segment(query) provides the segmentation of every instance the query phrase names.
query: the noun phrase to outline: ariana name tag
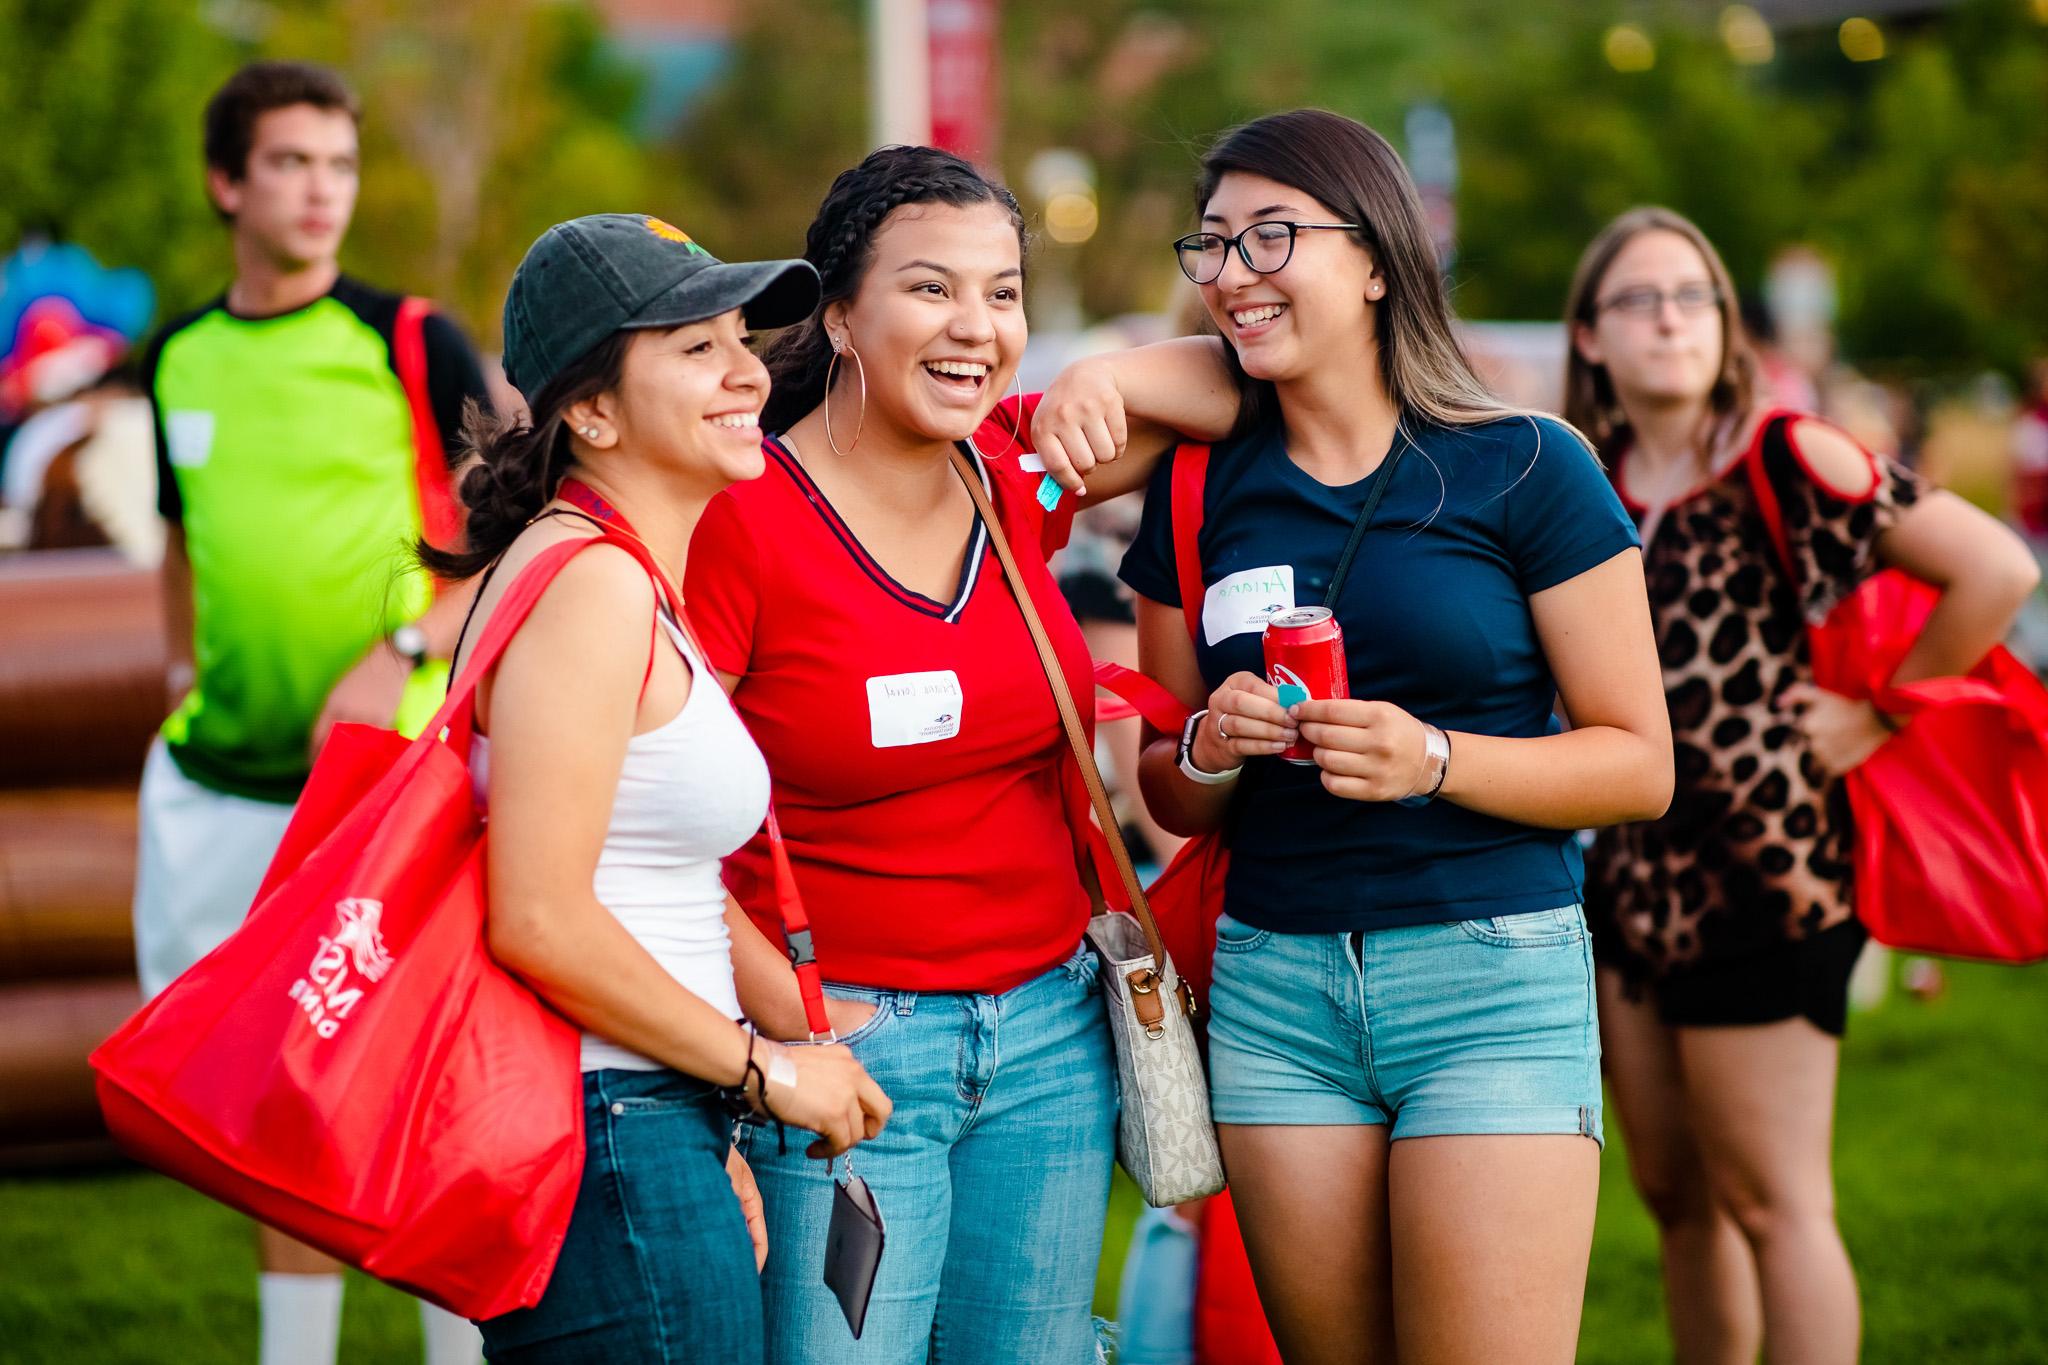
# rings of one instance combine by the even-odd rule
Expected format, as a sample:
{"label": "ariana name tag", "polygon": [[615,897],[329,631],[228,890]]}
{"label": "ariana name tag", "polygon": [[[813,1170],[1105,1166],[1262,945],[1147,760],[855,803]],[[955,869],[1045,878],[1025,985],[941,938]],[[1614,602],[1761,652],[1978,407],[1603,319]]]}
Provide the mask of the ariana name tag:
{"label": "ariana name tag", "polygon": [[873,677],[866,681],[873,747],[879,749],[933,743],[953,738],[960,733],[964,698],[957,674],[952,669]]}
{"label": "ariana name tag", "polygon": [[1262,633],[1269,618],[1296,605],[1293,566],[1279,565],[1242,571],[1223,578],[1206,590],[1202,614],[1206,642],[1213,646],[1230,637],[1246,633]]}

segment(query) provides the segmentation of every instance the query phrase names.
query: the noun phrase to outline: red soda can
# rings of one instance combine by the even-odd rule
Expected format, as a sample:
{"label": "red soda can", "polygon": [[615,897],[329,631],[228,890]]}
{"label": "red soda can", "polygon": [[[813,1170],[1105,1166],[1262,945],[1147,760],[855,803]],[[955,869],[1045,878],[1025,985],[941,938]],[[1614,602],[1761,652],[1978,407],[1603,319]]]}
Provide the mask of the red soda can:
{"label": "red soda can", "polygon": [[[1330,607],[1312,606],[1291,609],[1270,618],[1263,632],[1263,651],[1268,680],[1280,693],[1280,704],[1289,706],[1305,700],[1349,697],[1348,672],[1342,631]],[[1297,741],[1280,755],[1288,761],[1300,765],[1313,765],[1312,748],[1306,741]]]}

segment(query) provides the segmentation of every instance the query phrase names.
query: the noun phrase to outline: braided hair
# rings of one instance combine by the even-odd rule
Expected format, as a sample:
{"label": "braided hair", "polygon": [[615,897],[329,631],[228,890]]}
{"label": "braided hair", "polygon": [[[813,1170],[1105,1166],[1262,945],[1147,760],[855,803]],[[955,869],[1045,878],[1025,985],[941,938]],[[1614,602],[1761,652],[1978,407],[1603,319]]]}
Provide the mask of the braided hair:
{"label": "braided hair", "polygon": [[460,546],[437,547],[423,538],[416,543],[415,556],[433,575],[461,582],[489,567],[554,496],[572,464],[566,409],[617,388],[622,378],[625,354],[633,333],[621,329],[564,369],[532,398],[529,415],[523,420],[491,416],[472,399],[466,405],[460,445],[473,453],[456,491],[465,512],[464,539]]}
{"label": "braided hair", "polygon": [[768,430],[783,430],[824,402],[832,348],[822,319],[827,305],[855,296],[872,260],[874,238],[892,212],[907,205],[938,204],[964,208],[990,202],[1008,210],[1018,234],[1021,253],[1028,245],[1023,217],[1014,194],[956,155],[927,146],[889,146],[871,153],[863,162],[837,176],[808,231],[804,255],[822,277],[820,305],[808,319],[779,333],[763,356],[773,385],[761,420]]}

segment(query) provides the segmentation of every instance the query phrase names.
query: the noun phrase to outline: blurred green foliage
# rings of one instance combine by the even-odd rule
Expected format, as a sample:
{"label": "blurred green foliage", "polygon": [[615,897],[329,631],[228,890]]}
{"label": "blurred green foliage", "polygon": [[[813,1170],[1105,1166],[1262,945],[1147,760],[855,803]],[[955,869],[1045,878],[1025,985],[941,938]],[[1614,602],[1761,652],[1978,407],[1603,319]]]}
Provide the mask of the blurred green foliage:
{"label": "blurred green foliage", "polygon": [[141,266],[156,282],[163,314],[190,307],[217,293],[228,276],[225,237],[204,195],[199,123],[208,96],[241,62],[258,57],[304,58],[335,64],[352,81],[363,103],[363,183],[343,265],[384,286],[433,293],[491,341],[506,280],[527,245],[551,223],[575,214],[638,205],[649,191],[655,161],[627,130],[638,79],[605,45],[597,19],[582,5],[520,0],[279,0],[0,0],[0,250],[32,231],[79,241],[108,264]]}
{"label": "blurred green foliage", "polygon": [[[1031,153],[1052,145],[1082,150],[1096,163],[1102,228],[1078,248],[1042,242],[1036,262],[1076,278],[1089,316],[1170,306],[1180,285],[1164,245],[1191,224],[1190,191],[1201,148],[1222,127],[1271,110],[1313,103],[1379,126],[1399,146],[1408,107],[1436,101],[1455,119],[1460,167],[1456,300],[1468,317],[1555,318],[1579,251],[1606,220],[1636,203],[1663,202],[1695,217],[1720,246],[1745,291],[1758,289],[1771,254],[1788,242],[1811,242],[1838,265],[1844,351],[1862,365],[1907,376],[1961,375],[1991,364],[2016,371],[2048,337],[2048,26],[2030,0],[1969,0],[1887,28],[1887,59],[1858,65],[1843,57],[1833,25],[1777,34],[1770,62],[1740,65],[1719,38],[1720,4],[1694,0],[1530,6],[1499,0],[1442,0],[1416,7],[1377,0],[1036,0],[1004,6],[1001,165],[1021,192]],[[693,213],[710,240],[755,253],[800,250],[803,223],[833,174],[862,153],[865,111],[858,0],[761,0],[724,87],[703,106],[669,153],[688,165],[719,168],[718,193]],[[1653,36],[1657,60],[1647,72],[1617,72],[1602,55],[1606,29],[1627,19]]]}
{"label": "blurred green foliage", "polygon": [[[1070,285],[1090,317],[1175,306],[1180,285],[1164,245],[1192,218],[1188,198],[1199,150],[1221,127],[1272,109],[1318,103],[1372,122],[1399,143],[1406,109],[1431,100],[1455,119],[1459,153],[1457,301],[1473,318],[1553,317],[1580,248],[1608,217],[1637,202],[1666,202],[1703,223],[1748,291],[1780,245],[1809,241],[1838,264],[1843,350],[1866,367],[1924,378],[2019,366],[2048,340],[2048,32],[2040,0],[1969,0],[1887,24],[1884,61],[1848,63],[1831,26],[1777,33],[1770,61],[1743,66],[1722,45],[1711,0],[1612,0],[1560,7],[1454,0],[1413,7],[1380,0],[1034,0],[1003,5],[1000,165],[1022,190],[1030,155],[1048,146],[1077,148],[1096,164],[1102,227],[1082,246],[1041,245],[1036,265]],[[219,287],[226,256],[200,190],[196,122],[206,95],[237,62],[253,55],[308,56],[340,65],[364,95],[366,177],[346,264],[380,283],[435,293],[491,342],[503,286],[524,248],[548,223],[582,212],[639,207],[674,218],[728,257],[793,253],[829,180],[866,150],[864,0],[753,0],[720,81],[676,132],[650,144],[632,131],[638,80],[585,6],[565,0],[183,0],[0,0],[1,244],[39,227],[82,241],[110,263],[142,266],[157,278],[167,308],[190,305]],[[1605,31],[1622,19],[1642,26],[1656,46],[1649,70],[1617,72],[1602,55]]]}

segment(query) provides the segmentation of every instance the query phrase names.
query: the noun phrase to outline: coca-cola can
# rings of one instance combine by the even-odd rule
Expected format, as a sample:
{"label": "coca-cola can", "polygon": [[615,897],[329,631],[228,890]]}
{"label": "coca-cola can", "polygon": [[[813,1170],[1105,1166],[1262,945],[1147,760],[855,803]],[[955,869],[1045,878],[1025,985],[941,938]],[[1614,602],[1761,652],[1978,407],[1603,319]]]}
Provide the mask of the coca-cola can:
{"label": "coca-cola can", "polygon": [[[1308,605],[1271,616],[1263,632],[1263,651],[1268,682],[1278,689],[1282,706],[1310,699],[1349,698],[1347,663],[1342,630],[1329,607]],[[1280,755],[1294,764],[1313,765],[1312,748],[1306,741],[1297,741]]]}

